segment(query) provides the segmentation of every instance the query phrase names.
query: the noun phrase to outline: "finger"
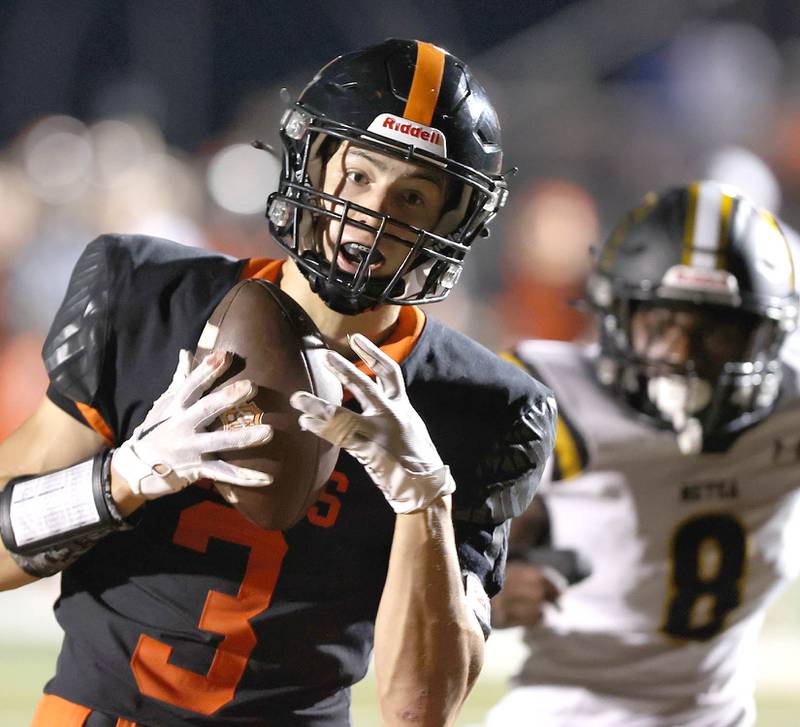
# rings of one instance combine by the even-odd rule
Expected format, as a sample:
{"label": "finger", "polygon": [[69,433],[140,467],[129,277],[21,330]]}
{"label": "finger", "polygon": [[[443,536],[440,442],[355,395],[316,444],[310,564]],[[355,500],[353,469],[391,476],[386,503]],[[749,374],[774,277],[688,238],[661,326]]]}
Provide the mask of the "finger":
{"label": "finger", "polygon": [[263,424],[241,427],[233,429],[201,433],[197,435],[197,441],[202,453],[244,449],[250,447],[262,445],[270,441],[274,434],[272,426]]}
{"label": "finger", "polygon": [[359,448],[363,443],[369,439],[369,426],[362,416],[344,408],[338,408],[332,416],[324,418],[320,418],[313,415],[305,414],[300,416],[299,425],[305,430],[310,431],[336,446],[351,450]]}
{"label": "finger", "polygon": [[198,470],[202,477],[206,477],[220,482],[247,487],[260,487],[272,484],[274,478],[269,474],[246,468],[239,467],[220,460],[211,460],[203,463]]}
{"label": "finger", "polygon": [[192,355],[190,351],[186,349],[179,349],[179,357],[178,364],[172,380],[176,382],[185,380],[191,372],[192,366]]}
{"label": "finger", "polygon": [[541,570],[544,578],[543,588],[548,595],[547,600],[557,605],[559,597],[566,591],[569,586],[568,579],[557,570],[549,566],[543,566]]}
{"label": "finger", "polygon": [[512,602],[507,605],[507,616],[509,620],[513,625],[524,626],[535,626],[541,621],[543,613],[542,612],[541,604],[537,603],[532,603]]}
{"label": "finger", "polygon": [[545,579],[543,583],[543,599],[548,602],[558,605],[560,598],[564,591],[548,579]]}
{"label": "finger", "polygon": [[354,396],[363,410],[373,408],[382,411],[386,409],[385,401],[377,385],[369,377],[364,374],[337,352],[329,351],[325,359],[327,365],[340,381]]}
{"label": "finger", "polygon": [[395,361],[365,336],[361,334],[354,334],[349,337],[349,344],[353,350],[376,375],[386,396],[393,400],[405,394],[405,384],[400,367]]}
{"label": "finger", "polygon": [[176,395],[191,370],[191,355],[188,350],[180,349],[178,359],[178,363],[169,386],[153,403],[144,420],[133,432],[133,436],[138,438],[143,433],[161,422],[166,418],[181,409],[181,402],[177,399]]}
{"label": "finger", "polygon": [[253,397],[258,388],[249,380],[242,380],[226,385],[218,390],[204,396],[196,402],[186,411],[185,416],[193,425],[196,430],[205,427],[223,413],[243,403]]}
{"label": "finger", "polygon": [[289,401],[291,406],[304,414],[308,414],[327,421],[336,411],[336,405],[307,392],[299,391],[291,395]]}
{"label": "finger", "polygon": [[184,408],[188,408],[200,399],[205,391],[210,388],[214,381],[228,369],[232,361],[232,354],[224,351],[213,351],[205,357],[195,369],[190,372],[177,393],[177,397]]}

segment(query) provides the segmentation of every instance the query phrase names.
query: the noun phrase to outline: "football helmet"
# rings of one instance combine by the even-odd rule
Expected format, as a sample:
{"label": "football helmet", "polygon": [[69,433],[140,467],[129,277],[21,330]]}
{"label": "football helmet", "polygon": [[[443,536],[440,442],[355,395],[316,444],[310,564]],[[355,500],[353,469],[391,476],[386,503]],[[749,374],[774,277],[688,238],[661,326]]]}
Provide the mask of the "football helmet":
{"label": "football helmet", "polygon": [[[267,213],[271,234],[296,262],[312,286],[330,308],[351,315],[384,303],[404,305],[439,301],[446,297],[459,278],[463,260],[476,236],[486,234],[486,225],[506,201],[507,185],[501,173],[502,155],[499,120],[483,89],[466,65],[443,49],[420,41],[393,39],[337,58],[321,69],[282,118],[280,133],[283,146],[283,161],[279,189],[268,198]],[[444,209],[432,229],[416,228],[379,210],[368,209],[322,189],[323,166],[342,142],[436,170],[445,177],[447,191]],[[382,259],[382,246],[389,240],[407,247],[400,268],[385,278],[369,274],[374,261]],[[314,228],[336,221],[332,252],[325,253]],[[350,244],[341,234],[346,227],[368,230],[372,244]],[[347,272],[339,262],[344,251],[352,264]]]}
{"label": "football helmet", "polygon": [[[588,298],[597,316],[600,350],[596,363],[599,380],[641,412],[676,430],[681,451],[689,455],[712,447],[771,412],[782,380],[778,352],[787,334],[797,327],[798,305],[792,256],[787,240],[773,216],[755,206],[734,188],[704,180],[657,195],[651,193],[616,226],[599,252],[588,282]],[[676,326],[685,349],[677,358],[665,354],[671,344],[657,341]]]}

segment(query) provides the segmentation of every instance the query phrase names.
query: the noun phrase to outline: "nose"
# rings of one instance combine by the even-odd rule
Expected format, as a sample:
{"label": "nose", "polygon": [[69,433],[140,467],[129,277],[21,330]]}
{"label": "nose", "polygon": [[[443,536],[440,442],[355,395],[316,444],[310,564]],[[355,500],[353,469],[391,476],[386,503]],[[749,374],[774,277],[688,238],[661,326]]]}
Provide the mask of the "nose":
{"label": "nose", "polygon": [[[390,198],[389,191],[381,186],[376,184],[372,184],[369,189],[352,201],[362,207],[372,211],[378,214],[389,214]],[[367,218],[371,216],[354,209],[353,215],[357,214]]]}
{"label": "nose", "polygon": [[686,362],[690,355],[692,337],[691,332],[681,325],[673,324],[665,335],[665,342],[666,358],[669,363],[674,364],[682,364]]}
{"label": "nose", "polygon": [[[365,192],[356,199],[352,199],[351,202],[366,210],[350,208],[347,214],[347,219],[364,224],[375,230],[379,229],[381,222],[378,215],[388,214],[388,195],[385,190],[374,188]],[[362,228],[351,225],[348,231],[349,236],[355,235],[372,237],[374,233]]]}

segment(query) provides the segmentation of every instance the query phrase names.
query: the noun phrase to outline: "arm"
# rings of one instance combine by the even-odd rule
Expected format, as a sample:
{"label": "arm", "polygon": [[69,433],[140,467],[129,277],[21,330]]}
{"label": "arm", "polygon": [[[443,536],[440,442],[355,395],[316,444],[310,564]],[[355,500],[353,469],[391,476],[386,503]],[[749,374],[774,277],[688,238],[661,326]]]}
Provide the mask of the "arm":
{"label": "arm", "polygon": [[[33,415],[0,444],[0,488],[4,487],[8,480],[17,476],[41,473],[70,466],[99,452],[105,445],[101,436],[66,413],[45,397]],[[19,568],[0,541],[0,590],[6,590],[24,585],[37,579]]]}
{"label": "arm", "polygon": [[512,521],[509,543],[509,552],[503,587],[491,602],[492,627],[535,626],[542,619],[545,604],[550,603],[558,605],[558,599],[569,586],[579,582],[591,574],[591,566],[583,554],[571,549],[558,549],[553,547],[551,539],[551,522],[545,499],[540,493],[535,497],[526,511]]}
{"label": "arm", "polygon": [[[205,425],[224,411],[249,399],[256,392],[251,382],[236,382],[204,396],[204,392],[230,364],[231,357],[219,351],[209,355],[192,371],[189,351],[181,351],[179,364],[171,383],[130,438],[109,455],[105,440],[46,399],[32,418],[0,446],[0,476],[3,489],[13,477],[52,473],[45,479],[30,478],[16,482],[12,496],[22,492],[20,504],[10,506],[10,517],[0,527],[14,554],[0,550],[0,590],[17,587],[35,580],[37,575],[48,575],[63,569],[113,531],[131,526],[124,519],[147,500],[177,492],[202,477],[244,486],[263,486],[271,483],[271,476],[232,465],[207,454],[223,450],[244,448],[267,441],[273,435],[270,425],[258,425],[241,432],[205,432]],[[106,453],[86,472],[84,464],[68,473],[62,471],[102,451]],[[71,508],[74,498],[83,499],[89,493],[95,509]],[[30,520],[24,511],[35,504],[40,521]]]}
{"label": "arm", "polygon": [[411,724],[438,727],[451,724],[480,672],[483,659],[484,637],[474,613],[467,603],[456,550],[451,514],[450,495],[436,499],[427,509],[397,516],[387,577],[376,620],[375,661],[379,701],[383,723],[390,726]]}
{"label": "arm", "polygon": [[523,553],[530,548],[550,545],[550,521],[548,512],[541,493],[531,501],[528,508],[520,515],[512,520],[509,542],[509,561],[507,565],[502,590],[492,599],[491,606],[492,627],[505,628],[521,625],[535,625],[541,619],[543,606],[548,602],[557,602],[560,591],[547,577],[541,568],[527,563],[513,555]]}
{"label": "arm", "polygon": [[356,333],[349,341],[354,351],[377,374],[375,383],[338,354],[330,351],[326,362],[362,407],[360,414],[302,391],[291,397],[292,405],[301,411],[300,426],[349,451],[364,467],[397,515],[386,580],[376,620],[375,658],[380,709],[384,723],[390,727],[413,724],[439,727],[452,724],[481,667],[484,637],[476,616],[467,604],[451,514],[451,497],[456,485],[433,444],[424,423],[409,402],[399,366],[366,338]]}

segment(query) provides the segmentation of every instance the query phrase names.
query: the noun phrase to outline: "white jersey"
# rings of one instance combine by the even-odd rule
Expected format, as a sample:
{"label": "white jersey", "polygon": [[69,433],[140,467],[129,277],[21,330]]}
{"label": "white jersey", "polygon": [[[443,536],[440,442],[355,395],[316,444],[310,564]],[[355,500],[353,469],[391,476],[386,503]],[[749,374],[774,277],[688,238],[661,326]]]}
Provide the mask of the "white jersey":
{"label": "white jersey", "polygon": [[[491,727],[570,725],[597,727],[731,727],[754,723],[755,649],[765,610],[796,574],[800,565],[800,399],[790,394],[781,398],[773,415],[740,436],[726,452],[686,456],[679,453],[674,433],[658,429],[618,402],[595,382],[590,351],[571,344],[540,341],[523,343],[516,352],[556,394],[560,417],[552,477],[541,487],[550,513],[554,547],[579,549],[592,562],[593,575],[564,593],[558,609],[548,609],[542,624],[525,632],[530,654],[515,682],[519,685],[490,715]],[[796,369],[789,369],[788,388],[796,386]]]}

